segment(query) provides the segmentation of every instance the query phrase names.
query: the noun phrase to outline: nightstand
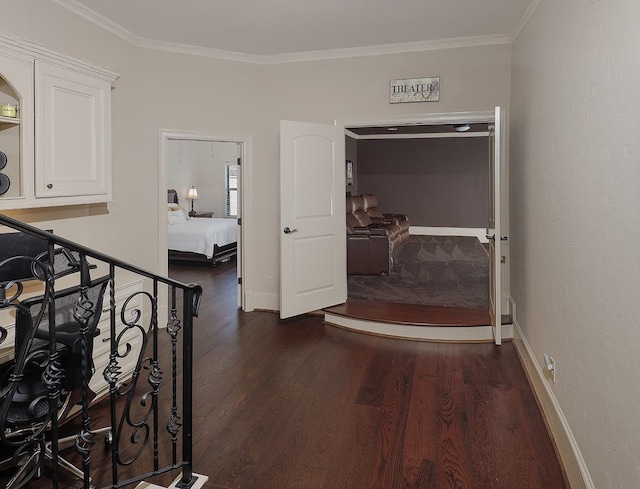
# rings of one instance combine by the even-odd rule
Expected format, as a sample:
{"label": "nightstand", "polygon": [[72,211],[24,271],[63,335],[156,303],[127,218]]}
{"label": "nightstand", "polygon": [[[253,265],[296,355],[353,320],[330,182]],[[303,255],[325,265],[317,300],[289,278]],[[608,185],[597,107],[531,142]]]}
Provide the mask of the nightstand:
{"label": "nightstand", "polygon": [[213,217],[214,213],[213,211],[209,212],[203,212],[197,211],[194,216],[190,216],[192,217],[199,218],[209,218]]}

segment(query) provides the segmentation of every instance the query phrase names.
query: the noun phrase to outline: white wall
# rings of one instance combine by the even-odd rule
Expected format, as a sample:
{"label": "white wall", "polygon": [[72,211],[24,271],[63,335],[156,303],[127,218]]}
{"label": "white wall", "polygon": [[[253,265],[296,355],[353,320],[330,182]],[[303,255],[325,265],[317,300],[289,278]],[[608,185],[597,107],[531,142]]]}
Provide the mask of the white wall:
{"label": "white wall", "polygon": [[640,327],[640,302],[638,296],[640,281],[640,98],[638,89],[640,77],[640,3],[635,0],[599,2],[543,1],[513,47],[511,135],[511,203],[512,295],[517,306],[517,321],[541,365],[543,352],[548,352],[557,364],[557,384],[548,383],[573,433],[597,489],[632,489],[640,487]]}
{"label": "white wall", "polygon": [[194,185],[197,189],[198,199],[194,201],[194,211],[199,212],[214,212],[214,217],[225,217],[226,192],[225,187],[225,165],[230,164],[235,165],[238,153],[237,144],[232,142],[185,140],[169,140],[167,168],[167,188],[172,188],[177,191],[180,204],[191,209],[191,201],[186,198],[188,190]]}

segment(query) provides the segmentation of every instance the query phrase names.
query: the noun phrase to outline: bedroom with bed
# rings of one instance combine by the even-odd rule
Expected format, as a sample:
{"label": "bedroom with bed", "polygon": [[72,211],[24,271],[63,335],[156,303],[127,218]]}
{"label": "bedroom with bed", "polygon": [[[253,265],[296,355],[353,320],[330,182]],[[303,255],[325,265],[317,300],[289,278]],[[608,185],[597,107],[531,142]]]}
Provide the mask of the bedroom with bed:
{"label": "bedroom with bed", "polygon": [[229,218],[205,217],[191,216],[185,207],[180,205],[176,189],[168,189],[167,227],[169,260],[196,261],[209,261],[214,265],[222,261],[226,261],[237,254],[237,219]]}
{"label": "bedroom with bed", "polygon": [[169,261],[194,262],[209,262],[212,266],[231,259],[237,255],[238,230],[237,220],[238,214],[237,157],[239,149],[237,143],[231,142],[188,140],[170,140],[168,148],[167,172],[167,236]]}

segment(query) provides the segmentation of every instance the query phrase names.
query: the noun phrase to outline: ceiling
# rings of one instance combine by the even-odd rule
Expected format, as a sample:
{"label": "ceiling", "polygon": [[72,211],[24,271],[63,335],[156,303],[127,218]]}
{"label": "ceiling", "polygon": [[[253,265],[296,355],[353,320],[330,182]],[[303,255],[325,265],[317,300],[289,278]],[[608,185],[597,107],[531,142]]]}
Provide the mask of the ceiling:
{"label": "ceiling", "polygon": [[264,63],[425,50],[443,47],[507,43],[517,34],[541,0],[252,0],[52,0],[57,3],[98,24],[137,46]]}

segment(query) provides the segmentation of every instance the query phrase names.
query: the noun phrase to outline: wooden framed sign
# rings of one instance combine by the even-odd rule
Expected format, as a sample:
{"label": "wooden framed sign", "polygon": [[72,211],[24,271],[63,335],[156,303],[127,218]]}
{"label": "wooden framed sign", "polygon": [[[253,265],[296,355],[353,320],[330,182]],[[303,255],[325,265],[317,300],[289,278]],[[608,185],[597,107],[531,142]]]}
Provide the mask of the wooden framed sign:
{"label": "wooden framed sign", "polygon": [[390,103],[435,102],[439,101],[440,89],[440,81],[439,77],[427,77],[425,78],[394,79],[390,81]]}

